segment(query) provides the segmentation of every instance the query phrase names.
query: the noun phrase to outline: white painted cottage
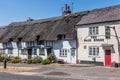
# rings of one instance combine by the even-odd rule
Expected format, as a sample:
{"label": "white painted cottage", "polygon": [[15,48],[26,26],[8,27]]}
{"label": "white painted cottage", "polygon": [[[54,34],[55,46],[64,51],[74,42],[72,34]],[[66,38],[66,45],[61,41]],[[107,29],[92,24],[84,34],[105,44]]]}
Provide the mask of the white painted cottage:
{"label": "white painted cottage", "polygon": [[110,66],[112,62],[116,61],[114,62],[120,63],[120,5],[116,5],[118,6],[114,6],[105,8],[97,9],[90,11],[87,15],[83,16],[81,20],[77,23],[76,27],[77,29],[78,47],[78,51],[77,56],[79,64],[80,63],[85,63],[101,65]]}
{"label": "white painted cottage", "polygon": [[44,59],[46,59],[49,54],[53,54],[55,55],[57,59],[62,59],[65,61],[63,62],[72,63],[76,63],[76,48],[77,42],[76,44],[77,35],[74,26],[80,20],[82,16],[88,13],[89,12],[82,12],[78,13],[70,14],[71,13],[68,6],[66,5],[65,9],[64,14],[63,16],[51,18],[38,20],[28,19],[27,21],[21,22],[16,22],[12,23],[5,27],[0,28],[0,53],[6,54],[12,56],[18,56],[22,58],[23,59],[28,59],[36,57],[36,56],[40,56]]}

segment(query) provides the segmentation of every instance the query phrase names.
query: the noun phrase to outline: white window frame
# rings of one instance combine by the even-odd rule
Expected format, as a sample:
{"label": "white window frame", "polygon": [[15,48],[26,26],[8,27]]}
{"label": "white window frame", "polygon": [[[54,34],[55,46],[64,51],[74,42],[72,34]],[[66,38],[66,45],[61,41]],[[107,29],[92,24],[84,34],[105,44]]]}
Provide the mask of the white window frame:
{"label": "white window frame", "polygon": [[21,49],[21,55],[27,55],[28,54],[28,50],[26,49]]}
{"label": "white window frame", "polygon": [[60,49],[60,57],[67,57],[68,51],[68,49]]}
{"label": "white window frame", "polygon": [[71,52],[71,56],[75,56],[76,53],[76,49],[73,49],[72,47]]}
{"label": "white window frame", "polygon": [[89,53],[89,57],[90,56],[96,57],[94,56],[98,57],[99,55],[99,51],[100,51],[98,46],[89,46],[89,51],[88,49]]}
{"label": "white window frame", "polygon": [[43,55],[44,57],[45,53],[45,49],[44,48],[40,48],[39,51],[39,55]]}
{"label": "white window frame", "polygon": [[0,54],[5,54],[5,49],[0,49]]}
{"label": "white window frame", "polygon": [[13,54],[13,49],[8,49],[8,54]]}
{"label": "white window frame", "polygon": [[95,27],[89,27],[89,35],[98,35],[99,33],[99,27],[97,26]]}

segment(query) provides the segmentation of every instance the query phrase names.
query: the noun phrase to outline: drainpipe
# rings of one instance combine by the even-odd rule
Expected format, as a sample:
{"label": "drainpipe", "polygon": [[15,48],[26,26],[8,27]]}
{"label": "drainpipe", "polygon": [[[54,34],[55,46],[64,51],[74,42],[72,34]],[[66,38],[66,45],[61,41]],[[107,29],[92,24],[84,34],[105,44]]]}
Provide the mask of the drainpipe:
{"label": "drainpipe", "polygon": [[119,58],[118,62],[118,66],[120,67],[120,44],[119,37],[116,31],[115,27],[110,27],[108,28],[112,28],[115,34],[116,40],[117,40],[118,48],[118,53],[119,55],[118,60]]}

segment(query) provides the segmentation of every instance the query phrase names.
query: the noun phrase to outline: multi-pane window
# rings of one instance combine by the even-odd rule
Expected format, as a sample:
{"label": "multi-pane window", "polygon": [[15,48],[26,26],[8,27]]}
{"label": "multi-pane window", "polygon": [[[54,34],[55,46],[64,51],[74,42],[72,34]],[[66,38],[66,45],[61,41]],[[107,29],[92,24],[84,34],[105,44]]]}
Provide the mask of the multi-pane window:
{"label": "multi-pane window", "polygon": [[8,49],[8,54],[13,54],[13,49]]}
{"label": "multi-pane window", "polygon": [[37,49],[34,49],[33,51],[34,55],[37,55]]}
{"label": "multi-pane window", "polygon": [[111,28],[107,27],[105,29],[105,35],[106,39],[110,39],[111,34],[110,33],[110,29]]}
{"label": "multi-pane window", "polygon": [[23,55],[27,55],[28,51],[27,53],[27,49],[21,49],[21,54]]}
{"label": "multi-pane window", "polygon": [[60,40],[65,40],[66,39],[66,35],[65,34],[61,34],[57,36],[57,39]]}
{"label": "multi-pane window", "polygon": [[26,42],[27,47],[31,47],[35,46],[35,43],[32,41],[28,42]]}
{"label": "multi-pane window", "polygon": [[37,45],[44,45],[44,40],[41,40],[37,42]]}
{"label": "multi-pane window", "polygon": [[99,34],[99,30],[98,27],[89,27],[89,35],[98,35]]}
{"label": "multi-pane window", "polygon": [[75,49],[71,49],[71,56],[75,56]]}
{"label": "multi-pane window", "polygon": [[0,54],[5,54],[5,49],[0,49]]}
{"label": "multi-pane window", "polygon": [[40,48],[39,51],[39,55],[45,55],[45,53],[44,48]]}
{"label": "multi-pane window", "polygon": [[68,49],[61,49],[60,52],[60,56],[63,57],[67,57]]}
{"label": "multi-pane window", "polygon": [[89,47],[89,55],[92,56],[99,56],[99,47]]}

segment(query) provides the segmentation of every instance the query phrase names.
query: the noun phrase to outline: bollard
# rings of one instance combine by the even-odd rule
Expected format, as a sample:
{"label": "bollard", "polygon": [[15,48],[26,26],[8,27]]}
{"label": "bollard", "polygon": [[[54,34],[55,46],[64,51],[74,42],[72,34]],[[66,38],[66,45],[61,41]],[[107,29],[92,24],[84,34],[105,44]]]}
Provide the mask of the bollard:
{"label": "bollard", "polygon": [[4,69],[8,68],[7,67],[7,60],[5,58],[4,63]]}

